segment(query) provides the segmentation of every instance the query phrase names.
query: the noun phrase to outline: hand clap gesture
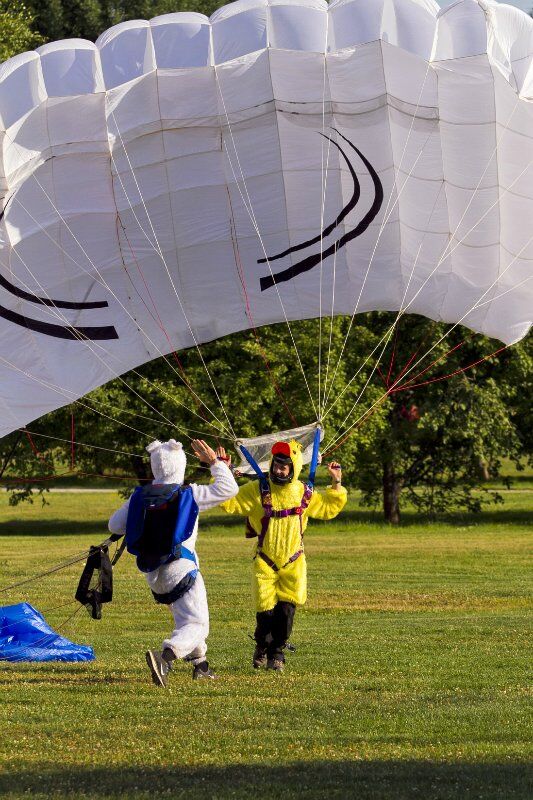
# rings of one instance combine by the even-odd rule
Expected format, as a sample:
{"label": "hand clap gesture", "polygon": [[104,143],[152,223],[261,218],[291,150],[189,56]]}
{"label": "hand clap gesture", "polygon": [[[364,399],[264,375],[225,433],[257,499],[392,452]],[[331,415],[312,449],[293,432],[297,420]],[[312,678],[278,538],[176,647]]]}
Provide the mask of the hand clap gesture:
{"label": "hand clap gesture", "polygon": [[190,443],[195,454],[201,462],[208,463],[210,466],[216,462],[217,457],[215,452],[205,441],[193,439]]}

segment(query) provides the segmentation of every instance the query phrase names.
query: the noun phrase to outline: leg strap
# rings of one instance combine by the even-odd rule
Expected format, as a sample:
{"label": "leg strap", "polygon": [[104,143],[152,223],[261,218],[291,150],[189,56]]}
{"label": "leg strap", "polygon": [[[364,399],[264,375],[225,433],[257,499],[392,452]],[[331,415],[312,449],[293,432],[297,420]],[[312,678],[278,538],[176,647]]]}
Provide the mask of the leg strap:
{"label": "leg strap", "polygon": [[169,605],[182,597],[191,589],[195,582],[199,570],[193,570],[184,577],[170,592],[164,593],[157,593],[152,590],[153,597],[157,603],[162,604]]}
{"label": "leg strap", "polygon": [[[262,551],[260,549],[257,554],[268,566],[272,568],[274,572],[278,572],[280,569],[271,558]],[[300,549],[290,557],[288,561],[284,564],[282,568],[287,566],[297,560],[303,553],[303,549]]]}

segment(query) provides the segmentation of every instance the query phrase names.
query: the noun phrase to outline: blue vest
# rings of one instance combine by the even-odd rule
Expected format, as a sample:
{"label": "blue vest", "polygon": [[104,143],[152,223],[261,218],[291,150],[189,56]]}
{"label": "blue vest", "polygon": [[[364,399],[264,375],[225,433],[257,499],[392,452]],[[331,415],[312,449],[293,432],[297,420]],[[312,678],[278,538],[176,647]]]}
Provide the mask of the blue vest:
{"label": "blue vest", "polygon": [[153,484],[136,487],[130,499],[126,527],[126,547],[129,553],[136,556],[138,568],[144,572],[150,572],[165,564],[180,558],[186,558],[196,563],[195,555],[183,545],[193,532],[199,511],[190,486],[182,487],[177,484]]}

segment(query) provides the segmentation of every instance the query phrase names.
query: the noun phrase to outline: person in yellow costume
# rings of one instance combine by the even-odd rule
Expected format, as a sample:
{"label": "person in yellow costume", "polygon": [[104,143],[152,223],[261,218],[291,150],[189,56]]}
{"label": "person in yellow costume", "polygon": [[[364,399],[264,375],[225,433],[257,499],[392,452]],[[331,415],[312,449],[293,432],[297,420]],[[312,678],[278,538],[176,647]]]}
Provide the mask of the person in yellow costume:
{"label": "person in yellow costume", "polygon": [[[328,520],[335,518],[347,503],[347,491],[341,484],[341,466],[335,461],[327,466],[333,482],[323,495],[298,479],[302,468],[302,456],[301,445],[295,441],[276,443],[273,447],[268,479],[262,482],[254,480],[241,487],[237,495],[220,505],[226,512],[247,516],[247,537],[257,537],[257,544],[253,565],[253,599],[256,611],[255,650],[253,658],[253,668],[265,667],[278,671],[284,668],[284,650],[292,630],[296,608],[307,601],[307,578],[303,539],[309,518]],[[218,455],[228,461],[222,447],[218,449]]]}

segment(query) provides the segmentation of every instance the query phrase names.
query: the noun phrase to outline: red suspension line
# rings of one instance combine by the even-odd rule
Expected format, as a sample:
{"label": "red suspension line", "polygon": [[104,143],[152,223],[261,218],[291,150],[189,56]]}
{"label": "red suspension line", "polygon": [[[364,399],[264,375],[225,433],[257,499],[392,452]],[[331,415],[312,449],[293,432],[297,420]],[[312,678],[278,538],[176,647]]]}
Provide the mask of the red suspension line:
{"label": "red suspension line", "polygon": [[275,390],[293,424],[297,427],[298,423],[290,409],[276,380],[257,331],[252,313],[251,306],[247,290],[243,266],[240,258],[232,212],[231,226],[233,250],[238,273],[245,300],[245,308],[246,314],[249,320],[267,372]]}
{"label": "red suspension line", "polygon": [[463,368],[459,368],[453,372],[443,376],[439,376],[419,383],[412,384],[408,382],[402,386],[391,389],[392,393],[416,388],[445,380],[465,372],[495,356],[507,349],[508,345],[505,345],[492,353],[482,358]]}

